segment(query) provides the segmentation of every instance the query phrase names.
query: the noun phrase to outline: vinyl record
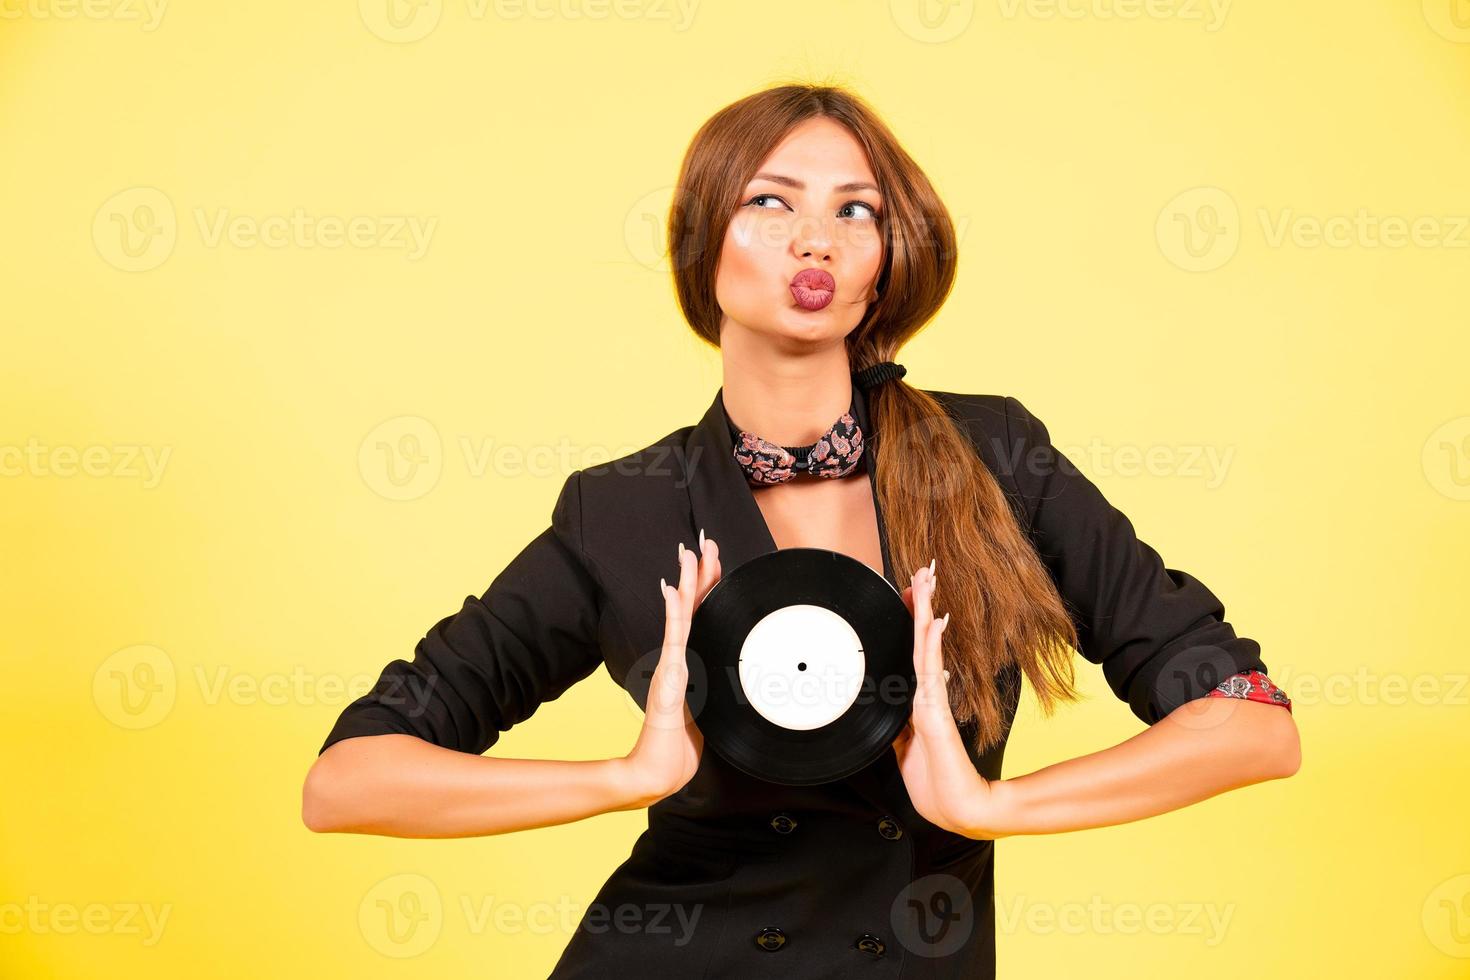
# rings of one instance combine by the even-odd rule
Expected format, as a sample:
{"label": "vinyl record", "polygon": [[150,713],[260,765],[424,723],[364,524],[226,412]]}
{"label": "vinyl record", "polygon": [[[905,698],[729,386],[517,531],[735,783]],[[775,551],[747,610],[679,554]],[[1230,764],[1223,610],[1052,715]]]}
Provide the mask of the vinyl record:
{"label": "vinyl record", "polygon": [[876,761],[889,746],[909,718],[916,679],[913,666],[913,619],[901,596],[886,579],[855,558],[825,549],[789,548],[761,554],[722,576],[697,608],[691,622],[687,651],[702,662],[708,692],[696,720],[708,746],[741,771],[776,784],[811,785],[839,780]]}

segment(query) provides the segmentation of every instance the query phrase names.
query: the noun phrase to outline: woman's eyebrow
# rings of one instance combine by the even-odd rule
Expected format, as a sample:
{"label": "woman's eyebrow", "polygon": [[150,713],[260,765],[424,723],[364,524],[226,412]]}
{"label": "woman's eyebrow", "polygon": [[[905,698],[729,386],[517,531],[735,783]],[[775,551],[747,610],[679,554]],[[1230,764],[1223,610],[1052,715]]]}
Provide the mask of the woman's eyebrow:
{"label": "woman's eyebrow", "polygon": [[[804,190],[806,186],[803,182],[783,175],[763,172],[754,175],[751,180],[763,179],[800,190]],[[839,185],[833,188],[834,193],[845,193],[863,190],[871,190],[875,192],[879,190],[874,184],[864,181],[857,181]]]}

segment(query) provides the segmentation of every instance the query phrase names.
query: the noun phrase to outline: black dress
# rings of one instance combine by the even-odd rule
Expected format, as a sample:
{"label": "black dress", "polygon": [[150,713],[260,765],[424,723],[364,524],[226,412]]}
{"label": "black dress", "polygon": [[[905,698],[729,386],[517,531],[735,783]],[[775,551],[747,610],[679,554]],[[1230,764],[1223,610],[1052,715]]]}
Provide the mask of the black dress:
{"label": "black dress", "polygon": [[[892,751],[848,779],[813,787],[777,786],[740,773],[707,747],[695,776],[681,791],[648,808],[648,828],[595,896],[550,979],[630,977],[812,980],[849,977],[988,978],[995,976],[993,842],[961,837],[930,824],[913,809]],[[494,579],[486,592],[431,627],[409,660],[388,663],[373,690],[344,709],[322,747],[356,736],[403,732],[463,752],[485,753],[506,730],[601,666],[643,706],[665,625],[658,579],[678,580],[677,541],[693,547],[700,528],[718,542],[725,571],[777,547],[736,461],[720,392],[701,420],[613,463],[572,473],[561,490],[550,523]],[[1219,599],[1195,577],[1167,566],[1120,512],[1050,442],[1046,427],[1010,396],[929,391],[957,422],[1002,487],[1077,622],[1082,657],[1100,666],[1111,689],[1147,725],[1241,670],[1265,670],[1256,641],[1235,635]],[[1004,741],[972,761],[986,779],[1000,779]],[[1018,671],[1009,668],[1007,726],[1015,716]],[[864,432],[874,432],[862,391],[853,402]],[[899,590],[909,582],[896,576],[884,541],[884,576]],[[870,440],[864,466],[881,466]]]}

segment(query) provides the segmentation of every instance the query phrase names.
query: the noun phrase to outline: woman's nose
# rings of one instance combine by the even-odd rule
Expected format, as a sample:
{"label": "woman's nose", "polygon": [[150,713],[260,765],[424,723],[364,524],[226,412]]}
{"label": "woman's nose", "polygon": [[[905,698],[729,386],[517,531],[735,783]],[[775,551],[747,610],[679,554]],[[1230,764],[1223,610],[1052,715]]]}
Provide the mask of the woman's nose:
{"label": "woman's nose", "polygon": [[832,251],[834,243],[834,235],[830,220],[811,216],[803,216],[798,218],[792,235],[793,243],[799,254],[805,255],[812,254],[820,255],[824,257]]}

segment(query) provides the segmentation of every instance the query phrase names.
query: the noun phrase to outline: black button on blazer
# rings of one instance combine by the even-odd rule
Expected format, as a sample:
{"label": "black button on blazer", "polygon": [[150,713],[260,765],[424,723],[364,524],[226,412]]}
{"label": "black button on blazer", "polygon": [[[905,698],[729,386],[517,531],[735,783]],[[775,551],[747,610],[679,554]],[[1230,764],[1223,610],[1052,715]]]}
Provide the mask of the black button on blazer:
{"label": "black button on blazer", "polygon": [[[696,775],[681,791],[648,808],[648,827],[590,905],[549,980],[638,976],[744,980],[755,977],[991,978],[995,973],[992,844],[941,831],[913,810],[892,751],[848,779],[813,787],[782,787],[737,772],[707,746]],[[701,419],[618,461],[572,473],[560,491],[548,526],[495,577],[485,593],[432,626],[407,660],[389,662],[372,691],[345,708],[320,749],[354,736],[405,733],[460,751],[482,754],[507,730],[601,666],[643,706],[664,631],[658,578],[677,580],[677,540],[693,547],[700,527],[718,542],[725,571],[777,547],[736,461],[721,392]],[[1130,521],[1050,443],[1047,428],[1014,397],[929,391],[958,423],[1003,489],[1077,623],[1082,657],[1100,666],[1112,691],[1147,725],[1239,670],[1266,670],[1256,641],[1235,635],[1218,598],[1192,575],[1166,566],[1157,552],[1137,537]],[[985,778],[1000,779],[1004,742],[972,760]],[[854,389],[856,415],[865,432],[874,432],[862,391]],[[897,589],[909,583],[895,573],[883,540],[884,575]],[[870,440],[864,466],[882,466]]]}

